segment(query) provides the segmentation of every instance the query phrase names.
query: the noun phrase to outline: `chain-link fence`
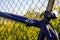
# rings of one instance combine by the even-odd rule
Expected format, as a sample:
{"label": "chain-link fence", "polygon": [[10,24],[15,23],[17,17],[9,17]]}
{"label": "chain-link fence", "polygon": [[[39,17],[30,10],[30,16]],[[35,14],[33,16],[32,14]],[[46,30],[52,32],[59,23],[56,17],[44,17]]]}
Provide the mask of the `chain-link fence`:
{"label": "chain-link fence", "polygon": [[[7,12],[19,15],[23,15],[27,13],[29,11],[33,11],[33,10],[38,12],[41,13],[46,10],[47,5],[49,0],[0,0],[0,11],[5,12]],[[56,0],[55,4],[56,6],[54,7],[59,6],[60,6],[60,1],[58,0]],[[57,2],[57,3],[56,4],[56,2]]]}
{"label": "chain-link fence", "polygon": [[[33,15],[37,15],[37,18],[40,17],[40,14],[43,13],[46,9],[49,0],[0,0],[0,10],[1,12],[8,12],[9,13],[15,14],[20,16],[26,16],[27,15],[27,17],[33,16],[32,18],[36,17],[36,16]],[[39,28],[36,28],[32,26],[32,27],[29,26],[29,27],[26,27],[26,25],[22,23],[11,20],[5,18],[0,18],[0,40],[37,40],[37,37],[38,37],[38,33],[40,29]],[[58,12],[60,12],[60,9],[59,8],[60,8],[60,0],[56,0],[53,10],[57,10]],[[36,13],[38,13],[38,15]],[[29,13],[30,13],[30,14]],[[31,14],[32,13],[32,14]],[[39,16],[38,15],[39,15]]]}
{"label": "chain-link fence", "polygon": [[[19,15],[24,15],[29,11],[33,11],[33,10],[38,12],[41,13],[46,10],[47,5],[49,0],[0,0],[0,11],[5,12],[7,12]],[[60,1],[58,0],[55,1],[59,3],[56,3],[57,6],[60,6]]]}
{"label": "chain-link fence", "polygon": [[0,0],[0,11],[13,13],[19,15],[23,15],[27,13],[27,11],[30,11],[28,10],[33,11],[34,10],[40,13],[43,11],[45,11],[46,8],[48,3],[48,0]]}

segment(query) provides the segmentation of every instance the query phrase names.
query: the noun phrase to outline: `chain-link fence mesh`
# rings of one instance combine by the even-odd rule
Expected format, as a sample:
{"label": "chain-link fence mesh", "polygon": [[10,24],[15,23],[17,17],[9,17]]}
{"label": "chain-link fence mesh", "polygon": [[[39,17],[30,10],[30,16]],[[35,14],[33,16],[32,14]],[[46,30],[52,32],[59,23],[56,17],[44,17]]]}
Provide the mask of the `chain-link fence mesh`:
{"label": "chain-link fence mesh", "polygon": [[[23,15],[27,13],[29,11],[33,11],[33,10],[38,12],[41,13],[46,10],[47,5],[49,0],[0,0],[0,11],[5,12],[7,12],[19,15]],[[56,0],[55,4],[56,6],[54,7],[59,6],[60,6],[60,1],[58,0]]]}
{"label": "chain-link fence mesh", "polygon": [[23,15],[27,13],[27,11],[30,11],[28,10],[33,11],[34,10],[40,13],[43,11],[45,11],[46,8],[48,3],[48,0],[0,0],[0,11],[13,13],[19,15]]}
{"label": "chain-link fence mesh", "polygon": [[[40,14],[41,14],[41,17],[43,14],[40,13],[43,13],[46,9],[49,0],[0,0],[0,11],[2,11],[2,12],[8,12],[8,13],[16,14],[16,15],[25,16],[27,15],[27,17],[31,17],[31,18],[37,17],[38,18],[40,17]],[[7,40],[37,40],[38,37],[38,34],[40,29],[39,28],[36,28],[32,26],[32,27],[28,26],[27,28],[25,24],[8,19],[5,18],[0,18],[0,40],[6,40],[7,39]],[[60,8],[60,0],[56,0],[53,10],[57,10],[58,12],[60,12],[60,9],[59,8]],[[33,17],[31,17],[32,15]],[[36,13],[38,13],[36,14]],[[29,13],[30,13],[30,14]],[[36,16],[37,15],[37,16]]]}

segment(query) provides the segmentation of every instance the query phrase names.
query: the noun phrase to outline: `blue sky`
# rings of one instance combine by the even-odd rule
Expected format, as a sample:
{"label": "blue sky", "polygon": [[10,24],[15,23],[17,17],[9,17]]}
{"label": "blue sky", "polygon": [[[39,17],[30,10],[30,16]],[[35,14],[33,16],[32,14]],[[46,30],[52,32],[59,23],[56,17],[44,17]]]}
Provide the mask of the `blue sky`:
{"label": "blue sky", "polygon": [[[12,14],[22,15],[26,13],[28,9],[29,10],[36,10],[34,11],[40,12],[45,11],[45,10],[47,6],[48,0],[0,0],[0,11],[5,12],[14,13]],[[60,4],[60,1],[59,2]]]}

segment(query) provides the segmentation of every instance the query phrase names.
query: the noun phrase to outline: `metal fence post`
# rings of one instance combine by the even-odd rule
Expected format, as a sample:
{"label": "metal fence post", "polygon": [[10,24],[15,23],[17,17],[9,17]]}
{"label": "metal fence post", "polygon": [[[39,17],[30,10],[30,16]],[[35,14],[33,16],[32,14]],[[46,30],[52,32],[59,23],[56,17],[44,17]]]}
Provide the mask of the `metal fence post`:
{"label": "metal fence post", "polygon": [[56,0],[49,0],[47,7],[47,9],[46,10],[50,12],[52,11],[55,1]]}

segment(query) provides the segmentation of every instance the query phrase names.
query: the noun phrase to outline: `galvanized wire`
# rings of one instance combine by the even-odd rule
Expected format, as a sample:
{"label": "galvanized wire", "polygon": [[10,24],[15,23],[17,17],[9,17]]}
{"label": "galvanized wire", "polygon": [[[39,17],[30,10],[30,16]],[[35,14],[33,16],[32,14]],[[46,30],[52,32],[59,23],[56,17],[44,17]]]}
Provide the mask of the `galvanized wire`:
{"label": "galvanized wire", "polygon": [[48,0],[0,0],[0,11],[5,12],[7,12],[19,15],[23,15],[27,13],[27,11],[30,11],[28,10],[33,11],[34,10],[40,13],[43,11],[45,11],[48,3]]}

